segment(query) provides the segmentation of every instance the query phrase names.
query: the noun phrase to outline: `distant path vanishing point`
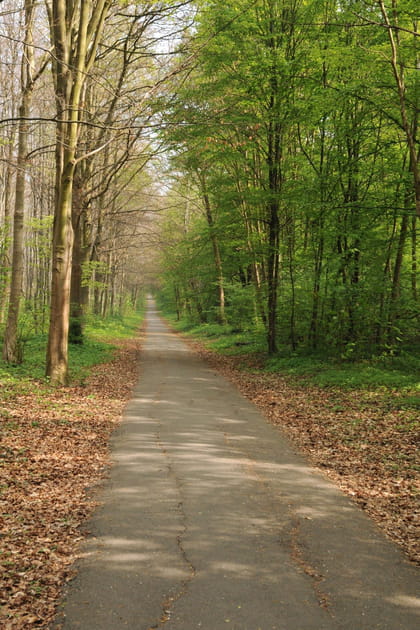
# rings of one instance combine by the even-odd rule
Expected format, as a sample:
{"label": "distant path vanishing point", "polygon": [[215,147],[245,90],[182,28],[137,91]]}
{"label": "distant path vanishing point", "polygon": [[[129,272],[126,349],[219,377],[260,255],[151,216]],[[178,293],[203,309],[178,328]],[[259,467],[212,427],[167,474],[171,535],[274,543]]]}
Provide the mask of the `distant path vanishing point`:
{"label": "distant path vanishing point", "polygon": [[296,454],[281,432],[265,421],[256,408],[239,394],[236,388],[201,360],[161,321],[151,298],[148,302],[146,342],[142,353],[140,380],[112,442],[113,466],[99,498],[103,502],[90,523],[85,557],[79,561],[77,577],[68,586],[57,622],[66,630],[146,630],[163,628],[170,630],[417,630],[420,626],[419,573],[393,544],[384,538],[365,514],[300,456]]}

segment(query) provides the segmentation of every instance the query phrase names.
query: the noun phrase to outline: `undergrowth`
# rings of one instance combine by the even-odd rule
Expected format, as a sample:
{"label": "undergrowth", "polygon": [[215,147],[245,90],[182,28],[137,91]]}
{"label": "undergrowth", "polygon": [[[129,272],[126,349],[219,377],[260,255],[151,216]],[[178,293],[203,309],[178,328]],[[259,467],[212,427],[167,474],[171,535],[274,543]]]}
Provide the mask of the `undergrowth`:
{"label": "undergrowth", "polygon": [[193,324],[184,320],[179,322],[168,318],[172,326],[177,330],[195,338],[202,340],[209,349],[228,356],[237,356],[252,355],[247,369],[261,370],[272,373],[279,373],[319,387],[354,389],[381,389],[385,390],[414,391],[407,399],[407,405],[416,408],[420,405],[420,400],[415,391],[420,389],[420,355],[413,350],[400,351],[398,355],[384,354],[363,359],[347,358],[331,355],[326,352],[311,353],[303,351],[292,352],[286,347],[280,348],[279,353],[270,357],[266,354],[266,338],[264,329],[244,331],[236,330],[231,326],[214,323]]}
{"label": "undergrowth", "polygon": [[[106,362],[112,359],[115,349],[114,343],[120,339],[126,339],[134,337],[141,324],[143,313],[134,312],[124,317],[111,317],[105,319],[93,316],[89,317],[85,331],[85,336],[83,344],[69,344],[69,370],[71,383],[79,383],[83,381],[93,366]],[[17,391],[21,392],[30,391],[33,386],[34,379],[48,385],[48,380],[45,375],[47,335],[39,334],[26,337],[23,348],[23,362],[15,365],[6,364],[0,357],[0,383],[2,387],[2,397]]]}

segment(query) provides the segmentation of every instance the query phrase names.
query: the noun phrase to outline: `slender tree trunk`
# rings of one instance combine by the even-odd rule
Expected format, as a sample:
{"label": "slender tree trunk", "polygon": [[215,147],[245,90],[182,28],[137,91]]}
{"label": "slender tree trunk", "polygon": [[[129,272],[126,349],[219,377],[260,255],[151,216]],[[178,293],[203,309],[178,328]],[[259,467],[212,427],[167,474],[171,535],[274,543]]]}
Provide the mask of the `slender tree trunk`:
{"label": "slender tree trunk", "polygon": [[278,205],[276,202],[271,202],[269,209],[269,228],[268,259],[267,263],[268,271],[268,302],[267,306],[268,318],[268,329],[267,334],[268,354],[275,354],[277,351],[277,300],[279,272],[279,228]]}
{"label": "slender tree trunk", "polygon": [[389,279],[391,275],[391,261],[392,249],[397,229],[397,218],[395,212],[394,214],[393,225],[391,234],[389,238],[385,262],[384,264],[382,278],[382,288],[379,300],[379,306],[377,320],[375,327],[375,343],[378,347],[383,341],[383,332],[386,325],[384,313],[385,313],[386,295],[386,289],[389,284]]}
{"label": "slender tree trunk", "polygon": [[268,325],[267,336],[268,354],[275,354],[277,350],[277,309],[280,257],[279,249],[280,237],[280,222],[279,218],[280,208],[279,196],[282,184],[282,136],[284,131],[279,120],[280,115],[279,104],[280,95],[278,69],[278,34],[277,30],[280,26],[276,17],[276,10],[275,3],[270,2],[268,7],[269,13],[268,34],[268,51],[271,58],[270,79],[270,95],[268,108],[267,145],[268,186],[269,195],[268,210],[268,246],[267,269],[267,319]]}
{"label": "slender tree trunk", "polygon": [[412,195],[410,190],[410,194],[407,194],[406,199],[406,209],[407,209],[402,218],[398,243],[393,273],[392,285],[389,308],[389,314],[387,328],[387,336],[388,342],[392,343],[394,340],[394,329],[395,323],[398,317],[397,308],[398,300],[400,296],[400,286],[401,274],[403,263],[404,250],[408,232],[409,220],[409,210],[412,200]]}
{"label": "slender tree trunk", "polygon": [[190,282],[190,286],[192,290],[192,300],[195,306],[199,319],[200,323],[205,323],[207,320],[200,298],[200,296],[197,284],[195,280],[191,278]]}
{"label": "slender tree trunk", "polygon": [[89,203],[84,197],[83,185],[76,174],[74,182],[72,205],[72,223],[74,235],[72,258],[70,305],[70,318],[69,343],[82,344],[83,340],[84,321],[88,307],[89,295],[89,288],[87,284],[83,282],[83,272],[85,264],[90,260],[92,247],[90,235],[90,223],[89,218],[90,212]]}
{"label": "slender tree trunk", "polygon": [[209,226],[210,237],[212,244],[214,258],[214,262],[216,270],[218,294],[219,310],[219,322],[222,324],[226,324],[225,303],[224,278],[222,262],[220,251],[218,238],[215,229],[215,224],[210,201],[205,182],[204,176],[200,174],[200,178],[208,228]]}
{"label": "slender tree trunk", "polygon": [[22,350],[19,346],[18,339],[18,323],[23,282],[24,266],[23,254],[24,250],[24,226],[26,166],[29,128],[27,120],[29,116],[32,98],[33,84],[33,57],[32,38],[33,10],[34,6],[32,0],[25,0],[25,41],[21,64],[22,101],[19,109],[18,148],[14,214],[13,227],[12,264],[9,304],[3,349],[3,357],[5,361],[12,363],[19,363],[22,359]]}
{"label": "slender tree trunk", "polygon": [[[298,344],[296,328],[296,292],[295,283],[294,260],[294,238],[292,232],[288,234],[288,256],[289,274],[291,290],[290,319],[290,338],[292,349],[296,350]],[[294,229],[291,226],[291,231]]]}
{"label": "slender tree trunk", "polygon": [[0,303],[0,322],[3,323],[7,314],[7,309],[10,293],[10,277],[12,254],[12,215],[13,179],[11,164],[13,160],[13,155],[15,143],[15,133],[13,130],[9,143],[7,158],[7,162],[4,192],[4,247],[2,253],[0,265],[1,269],[0,286],[1,286]]}
{"label": "slender tree trunk", "polygon": [[411,230],[411,281],[412,297],[414,302],[416,303],[418,298],[417,281],[417,234],[416,223],[417,217],[413,215],[412,219]]}
{"label": "slender tree trunk", "polygon": [[18,323],[22,290],[24,266],[23,258],[24,242],[24,225],[26,161],[28,133],[28,125],[24,119],[28,117],[30,100],[30,93],[23,94],[23,101],[19,112],[21,119],[19,126],[19,132],[16,183],[15,204],[13,227],[12,266],[8,313],[3,348],[3,359],[10,363],[19,363],[22,359],[21,351],[18,341]]}
{"label": "slender tree trunk", "polygon": [[[324,261],[325,235],[324,236],[325,224],[325,210],[327,198],[326,175],[326,121],[328,117],[325,112],[322,117],[319,130],[320,136],[319,167],[315,169],[316,174],[319,181],[320,201],[320,212],[318,220],[318,241],[315,253],[314,270],[312,307],[309,336],[310,345],[314,350],[318,345],[319,310],[321,295],[321,280]],[[327,89],[327,64],[323,62],[322,85],[323,89]],[[307,247],[309,225],[307,220],[305,224],[304,247],[305,251]]]}
{"label": "slender tree trunk", "polygon": [[177,321],[179,321],[181,316],[181,306],[180,293],[178,285],[175,283],[173,289],[174,287],[175,307],[176,307]]}

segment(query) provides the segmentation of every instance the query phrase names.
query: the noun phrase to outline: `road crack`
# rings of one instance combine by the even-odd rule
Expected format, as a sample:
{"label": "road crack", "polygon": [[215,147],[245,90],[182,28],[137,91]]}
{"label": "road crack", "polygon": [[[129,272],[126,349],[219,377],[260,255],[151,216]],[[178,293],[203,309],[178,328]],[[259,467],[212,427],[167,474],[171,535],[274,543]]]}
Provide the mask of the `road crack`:
{"label": "road crack", "polygon": [[[169,477],[173,479],[176,488],[180,498],[177,504],[177,510],[180,516],[182,530],[176,537],[177,546],[184,563],[188,568],[189,573],[184,579],[180,581],[178,589],[174,588],[174,592],[164,598],[161,605],[162,611],[161,615],[155,624],[149,626],[148,630],[155,630],[164,626],[171,618],[174,605],[183,597],[187,594],[190,584],[195,577],[197,572],[186,551],[183,542],[188,531],[187,517],[182,499],[182,485],[175,471],[171,460],[169,454],[162,441],[159,433],[156,433],[156,440],[165,458]],[[158,424],[162,424],[157,420]]]}
{"label": "road crack", "polygon": [[290,532],[290,537],[291,557],[294,562],[306,575],[312,579],[312,586],[319,604],[322,608],[331,613],[330,609],[331,603],[329,595],[322,590],[321,585],[324,582],[325,578],[322,574],[313,567],[305,557],[301,541],[301,533],[300,520],[296,515],[292,515],[292,526]]}
{"label": "road crack", "polygon": [[[302,542],[301,521],[287,497],[283,495],[286,504],[290,522],[290,528],[288,533],[290,550],[290,556],[294,564],[310,578],[312,583],[312,587],[319,605],[331,615],[331,601],[329,595],[322,590],[321,585],[326,579],[305,557],[304,546]],[[274,518],[278,511],[278,506],[272,495],[269,483],[257,469],[256,463],[251,456],[247,449],[233,444],[229,435],[224,431],[224,439],[226,444],[230,449],[239,453],[247,460],[244,467],[249,477],[253,478],[260,486],[265,494],[269,505],[271,505],[270,511]]]}

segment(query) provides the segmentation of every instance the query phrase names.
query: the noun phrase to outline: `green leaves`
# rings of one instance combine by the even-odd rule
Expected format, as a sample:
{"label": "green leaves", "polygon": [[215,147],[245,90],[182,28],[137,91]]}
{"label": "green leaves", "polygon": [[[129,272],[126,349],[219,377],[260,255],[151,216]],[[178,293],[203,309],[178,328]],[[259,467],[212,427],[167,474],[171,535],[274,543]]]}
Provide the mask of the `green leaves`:
{"label": "green leaves", "polygon": [[[196,173],[205,173],[208,194],[213,210],[225,277],[227,320],[244,324],[251,316],[256,326],[267,323],[267,307],[277,309],[271,320],[279,326],[278,342],[312,349],[327,345],[332,353],[358,356],[413,339],[415,319],[408,317],[417,299],[415,271],[415,224],[408,225],[407,216],[413,216],[413,181],[400,106],[390,59],[389,33],[378,3],[350,2],[346,3],[270,1],[250,3],[244,1],[204,3],[198,16],[196,38],[197,59],[192,73],[174,99],[169,116],[175,126],[169,137],[173,151],[173,163],[199,197]],[[177,292],[200,297],[210,321],[215,307],[213,286],[216,281],[211,263],[210,233],[198,211],[193,217],[188,234],[172,260],[187,273],[176,278]],[[417,40],[407,27],[414,23],[411,3],[397,2],[392,24],[403,27],[392,31],[398,39],[400,70],[404,70],[407,116],[412,116],[416,106],[416,90],[410,68],[415,66]],[[275,287],[269,285],[273,278],[279,287],[277,299],[268,304]],[[187,298],[179,313],[190,311]]]}

